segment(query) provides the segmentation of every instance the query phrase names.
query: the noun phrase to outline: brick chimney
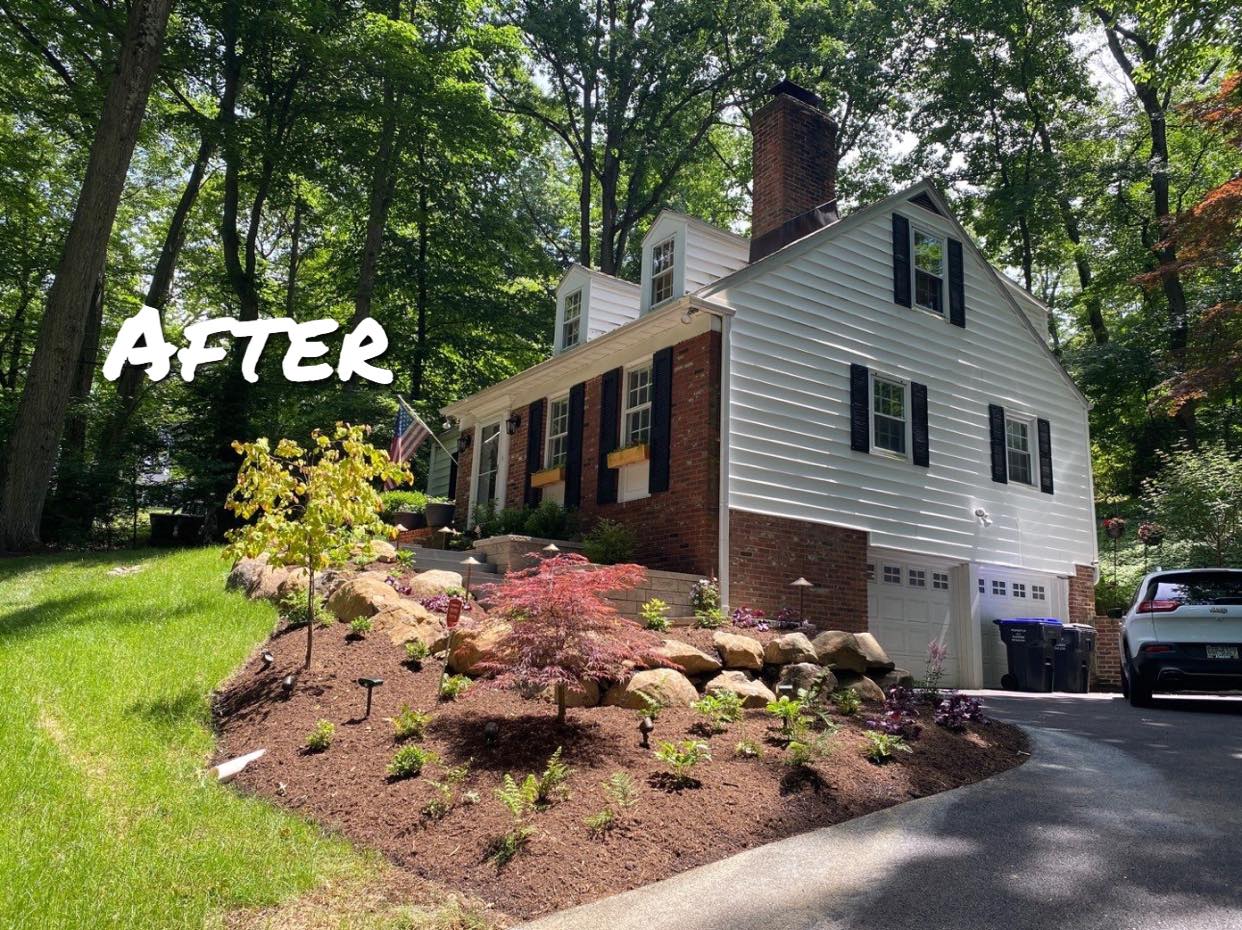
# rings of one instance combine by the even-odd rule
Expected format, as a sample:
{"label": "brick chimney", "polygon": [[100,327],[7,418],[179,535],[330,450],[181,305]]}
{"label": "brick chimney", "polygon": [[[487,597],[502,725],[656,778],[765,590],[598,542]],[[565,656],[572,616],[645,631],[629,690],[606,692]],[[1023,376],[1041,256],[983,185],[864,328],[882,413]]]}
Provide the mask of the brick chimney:
{"label": "brick chimney", "polygon": [[768,91],[774,98],[754,114],[752,121],[753,153],[753,186],[750,260],[754,261],[836,219],[835,162],[837,126],[824,110],[822,102],[815,94],[785,79]]}

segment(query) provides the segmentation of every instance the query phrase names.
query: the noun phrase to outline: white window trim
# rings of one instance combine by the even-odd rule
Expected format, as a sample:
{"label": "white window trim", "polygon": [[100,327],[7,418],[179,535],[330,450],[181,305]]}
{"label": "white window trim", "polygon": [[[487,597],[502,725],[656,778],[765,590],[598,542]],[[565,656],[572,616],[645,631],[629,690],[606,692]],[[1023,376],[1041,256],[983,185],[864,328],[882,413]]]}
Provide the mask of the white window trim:
{"label": "white window trim", "polygon": [[[649,306],[653,308],[676,297],[677,245],[677,237],[675,233],[651,245],[650,254],[651,273],[648,285],[649,293]],[[672,250],[671,260],[668,268],[660,272],[656,272],[656,253],[665,246],[670,246]],[[657,301],[655,295],[657,277],[667,276],[669,283],[669,296]]]}
{"label": "white window trim", "polygon": [[[910,220],[909,224],[910,276],[910,295],[911,309],[920,311],[944,322],[948,323],[948,235],[925,226],[919,226]],[[938,240],[942,243],[941,270],[941,304],[942,310],[938,312],[922,305],[917,300],[917,258],[915,248],[915,233]]]}
{"label": "white window trim", "polygon": [[[1009,484],[1019,487],[1039,489],[1039,442],[1035,416],[1020,412],[1012,412],[1006,407],[1004,432],[1005,442],[1005,456],[1006,474]],[[1029,470],[1031,479],[1028,483],[1014,478],[1009,459],[1010,448],[1008,442],[1008,425],[1011,421],[1025,425],[1027,430]]]}
{"label": "white window trim", "polygon": [[510,413],[506,410],[497,417],[489,417],[479,421],[473,429],[469,499],[469,508],[467,516],[468,529],[476,525],[475,514],[478,504],[477,496],[481,459],[482,433],[485,428],[499,425],[498,442],[497,482],[495,503],[503,508],[506,494],[510,436],[504,425]]}
{"label": "white window trim", "polygon": [[[620,434],[618,438],[620,448],[628,447],[631,443],[628,434],[629,413],[645,408],[651,410],[653,406],[654,393],[653,370],[653,360],[648,358],[624,367],[622,381],[622,394],[621,413],[619,426]],[[648,370],[648,402],[635,407],[629,407],[629,390],[628,383],[631,372],[644,370]],[[647,443],[650,443],[650,431],[653,424],[649,422]]]}
{"label": "white window trim", "polygon": [[[910,462],[912,449],[912,417],[910,384],[908,380],[872,370],[869,374],[868,397],[868,427],[871,435],[870,450],[873,454],[896,461]],[[905,433],[905,453],[900,453],[878,446],[875,441],[876,434],[875,425],[875,386],[877,380],[902,387],[903,393],[903,402]]]}
{"label": "white window trim", "polygon": [[551,455],[551,442],[553,438],[552,427],[553,420],[552,409],[555,404],[564,402],[567,408],[566,431],[563,435],[566,437],[566,456],[568,451],[567,441],[568,435],[568,393],[555,397],[549,398],[547,402],[547,413],[543,441],[543,460],[545,468],[558,467],[553,465]]}
{"label": "white window trim", "polygon": [[[580,287],[567,293],[563,296],[557,337],[560,350],[564,351],[575,347],[583,343],[584,327],[585,322],[584,307],[585,297],[584,288]],[[565,334],[566,326],[572,321],[568,316],[568,308],[570,299],[576,296],[578,300],[578,311],[577,318],[578,332],[576,340],[572,343],[565,343]]]}

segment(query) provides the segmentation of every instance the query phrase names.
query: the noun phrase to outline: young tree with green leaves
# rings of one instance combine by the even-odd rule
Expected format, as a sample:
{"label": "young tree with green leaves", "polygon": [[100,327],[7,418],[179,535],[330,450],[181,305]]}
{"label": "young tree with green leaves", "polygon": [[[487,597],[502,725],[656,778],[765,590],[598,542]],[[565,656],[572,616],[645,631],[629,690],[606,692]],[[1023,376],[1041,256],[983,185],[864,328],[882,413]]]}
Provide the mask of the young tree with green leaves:
{"label": "young tree with green leaves", "polygon": [[386,452],[366,442],[367,427],[338,423],[330,434],[315,430],[308,449],[289,439],[281,439],[274,450],[266,437],[248,443],[234,442],[234,447],[243,457],[236,484],[225,506],[250,523],[230,533],[226,558],[253,558],[266,554],[271,565],[305,568],[307,572],[307,641],[304,668],[311,665],[315,619],[315,572],[348,559],[358,545],[369,550],[372,538],[396,533],[381,517],[382,503],[375,487],[378,482],[405,483],[412,479],[407,465],[393,463]]}
{"label": "young tree with green leaves", "polygon": [[1235,564],[1242,555],[1242,462],[1222,444],[1204,442],[1196,450],[1183,447],[1160,455],[1162,467],[1158,474],[1144,483],[1145,500],[1154,517],[1177,539],[1190,545],[1200,558],[1207,556],[1215,567]]}

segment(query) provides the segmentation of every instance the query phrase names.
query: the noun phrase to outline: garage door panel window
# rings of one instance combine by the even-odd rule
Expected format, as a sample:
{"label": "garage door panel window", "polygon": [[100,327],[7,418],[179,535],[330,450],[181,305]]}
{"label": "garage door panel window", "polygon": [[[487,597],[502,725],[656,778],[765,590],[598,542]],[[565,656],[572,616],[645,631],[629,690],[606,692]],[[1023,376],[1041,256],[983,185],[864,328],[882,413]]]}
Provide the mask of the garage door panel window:
{"label": "garage door panel window", "polygon": [[910,586],[921,588],[926,588],[926,571],[922,569],[910,569],[908,574]]}
{"label": "garage door panel window", "polygon": [[902,572],[900,566],[893,566],[885,565],[883,569],[883,578],[884,582],[892,584],[900,584],[902,580]]}
{"label": "garage door panel window", "polygon": [[949,590],[949,574],[938,572],[932,572],[932,588],[938,590]]}
{"label": "garage door panel window", "polygon": [[1026,598],[1026,584],[1014,582],[1013,585],[1013,597],[1018,598]]}
{"label": "garage door panel window", "polygon": [[1046,590],[1044,586],[1040,585],[1032,585],[1031,590],[1031,596],[1033,600],[1046,600]]}
{"label": "garage door panel window", "polygon": [[992,595],[997,596],[1006,596],[1007,591],[1006,582],[999,580],[992,580],[991,585]]}

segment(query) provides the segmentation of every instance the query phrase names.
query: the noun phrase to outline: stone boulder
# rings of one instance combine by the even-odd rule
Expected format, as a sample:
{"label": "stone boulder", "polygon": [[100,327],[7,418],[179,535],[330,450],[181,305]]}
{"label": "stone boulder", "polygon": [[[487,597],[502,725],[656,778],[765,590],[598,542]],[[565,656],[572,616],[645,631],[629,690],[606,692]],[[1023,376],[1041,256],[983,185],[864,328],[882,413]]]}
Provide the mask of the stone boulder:
{"label": "stone boulder", "polygon": [[669,639],[655,650],[656,654],[676,665],[683,672],[688,675],[712,673],[720,670],[722,666],[718,658],[679,640]]}
{"label": "stone boulder", "polygon": [[455,673],[476,674],[480,671],[479,666],[488,654],[511,628],[509,624],[502,622],[484,622],[469,626],[460,626],[453,632],[452,649],[449,659],[449,669]]}
{"label": "stone boulder", "polygon": [[463,579],[461,573],[445,570],[433,569],[416,574],[405,581],[411,597],[420,598],[425,598],[443,594],[454,588],[463,588]]}
{"label": "stone boulder", "polygon": [[[601,690],[597,682],[587,679],[576,685],[570,685],[566,687],[565,699],[566,707],[573,708],[589,708],[597,706],[601,699]],[[556,686],[550,686],[541,693],[541,699],[556,704]]]}
{"label": "stone boulder", "polygon": [[875,682],[886,694],[891,687],[900,686],[910,688],[914,687],[914,677],[910,671],[898,668],[873,678]]}
{"label": "stone boulder", "polygon": [[863,675],[846,671],[841,671],[836,673],[838,688],[843,689],[849,688],[854,690],[864,702],[873,703],[883,703],[886,697],[885,692],[871,679]]}
{"label": "stone boulder", "polygon": [[341,620],[347,622],[359,617],[371,617],[385,609],[402,603],[402,597],[394,588],[386,583],[384,576],[374,573],[366,572],[353,577],[339,585],[327,599],[327,607]]}
{"label": "stone boulder", "polygon": [[832,671],[812,662],[801,662],[786,665],[781,668],[777,683],[778,689],[785,685],[790,685],[795,696],[801,690],[810,690],[818,679],[823,678],[822,693],[831,693],[837,686],[837,679]]}
{"label": "stone boulder", "polygon": [[811,663],[818,662],[818,655],[811,641],[803,633],[793,632],[780,635],[769,641],[764,648],[764,661],[770,665],[787,665],[793,663]]}
{"label": "stone boulder", "polygon": [[262,599],[272,601],[279,600],[282,587],[290,577],[291,571],[285,567],[265,565],[256,582],[249,592],[249,596],[253,599]]}
{"label": "stone boulder", "polygon": [[749,678],[743,671],[723,671],[705,685],[704,692],[710,694],[726,691],[736,694],[742,698],[743,706],[748,708],[765,707],[768,702],[777,700],[775,695],[761,680]]}
{"label": "stone boulder", "polygon": [[673,669],[660,668],[637,672],[627,682],[615,684],[605,695],[603,701],[604,705],[643,710],[647,705],[640,695],[644,695],[662,706],[688,706],[698,699],[699,695],[695,687],[685,675]]}
{"label": "stone boulder", "polygon": [[402,646],[407,642],[417,640],[422,642],[431,654],[443,651],[447,646],[447,630],[442,620],[415,602],[404,601],[398,604],[385,608],[373,616],[373,624],[376,629],[388,634],[393,645]]}
{"label": "stone boulder", "polygon": [[876,638],[871,633],[855,633],[855,639],[867,662],[867,667],[869,671],[887,672],[893,669],[895,665]]}
{"label": "stone boulder", "polygon": [[713,644],[720,656],[724,667],[732,669],[761,669],[764,661],[764,646],[759,640],[746,636],[717,631],[713,636]]}
{"label": "stone boulder", "polygon": [[267,567],[267,554],[254,558],[240,558],[232,567],[226,581],[226,589],[233,590],[238,590],[248,595],[258,583],[261,576]]}
{"label": "stone boulder", "polygon": [[[278,598],[282,599],[290,595],[307,592],[309,573],[306,568],[294,568],[288,570],[284,579],[278,587]],[[319,578],[317,574],[316,581],[317,593],[322,593],[319,589]]]}
{"label": "stone boulder", "polygon": [[861,675],[867,671],[867,660],[853,633],[841,631],[825,631],[814,638],[813,643],[820,664],[831,666],[836,669],[855,672]]}

